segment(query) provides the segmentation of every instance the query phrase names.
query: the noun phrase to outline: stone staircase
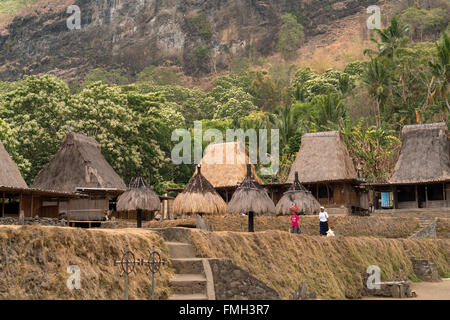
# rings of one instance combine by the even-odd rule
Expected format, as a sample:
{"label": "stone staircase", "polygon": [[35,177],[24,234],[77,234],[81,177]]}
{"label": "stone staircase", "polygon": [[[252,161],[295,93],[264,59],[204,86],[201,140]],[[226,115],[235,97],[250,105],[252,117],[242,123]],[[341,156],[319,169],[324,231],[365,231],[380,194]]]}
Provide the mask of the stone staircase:
{"label": "stone staircase", "polygon": [[436,236],[436,230],[437,218],[424,217],[420,217],[418,218],[419,222],[419,229],[414,232],[410,237],[411,238],[435,238]]}
{"label": "stone staircase", "polygon": [[194,248],[189,242],[188,230],[185,235],[183,229],[178,228],[177,229],[167,230],[162,235],[169,250],[169,257],[173,266],[176,270],[176,274],[175,278],[171,280],[171,287],[174,294],[168,300],[215,300],[214,286],[211,269],[205,258],[197,258]]}

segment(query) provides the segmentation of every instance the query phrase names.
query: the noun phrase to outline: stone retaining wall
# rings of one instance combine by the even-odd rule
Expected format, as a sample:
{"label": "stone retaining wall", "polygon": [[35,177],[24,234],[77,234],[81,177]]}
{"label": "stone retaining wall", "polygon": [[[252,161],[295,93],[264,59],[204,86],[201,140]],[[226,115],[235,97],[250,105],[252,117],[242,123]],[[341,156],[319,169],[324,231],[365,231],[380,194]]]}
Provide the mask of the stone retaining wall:
{"label": "stone retaining wall", "polygon": [[[41,217],[43,218],[36,217],[34,218],[24,218],[24,225],[32,225],[37,224],[47,226],[62,226],[66,225],[64,220],[60,220],[56,218],[49,218]],[[10,217],[2,217],[4,218],[0,218],[0,225],[20,225],[19,220],[18,218]]]}
{"label": "stone retaining wall", "polygon": [[273,289],[267,286],[267,285],[236,265],[230,259],[208,259],[213,273],[215,294],[217,300],[281,300],[281,296]]}
{"label": "stone retaining wall", "polygon": [[411,258],[411,261],[413,265],[413,269],[415,274],[420,280],[430,282],[437,282],[441,280],[437,269],[435,264],[434,263],[427,260]]}

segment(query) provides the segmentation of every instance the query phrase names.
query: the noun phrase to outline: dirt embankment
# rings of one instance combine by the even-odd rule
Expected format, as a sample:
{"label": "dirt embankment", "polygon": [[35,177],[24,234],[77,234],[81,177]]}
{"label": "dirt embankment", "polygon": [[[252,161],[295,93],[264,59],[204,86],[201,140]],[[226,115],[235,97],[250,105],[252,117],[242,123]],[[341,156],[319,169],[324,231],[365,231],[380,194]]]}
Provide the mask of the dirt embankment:
{"label": "dirt embankment", "polygon": [[377,265],[382,269],[382,280],[390,280],[397,277],[405,277],[413,275],[413,271],[410,256],[428,259],[435,263],[441,276],[446,277],[450,276],[450,240],[423,240],[339,237],[327,238],[300,236],[278,231],[270,231],[253,233],[217,232],[212,233],[194,230],[191,235],[191,240],[199,256],[205,257],[230,258],[238,265],[266,283],[286,298],[304,281],[324,299],[360,298],[362,293],[362,279],[361,274],[371,265]]}
{"label": "dirt embankment", "polygon": [[[168,251],[161,237],[150,231],[133,229],[115,230],[90,230],[70,228],[33,226],[0,226],[0,294],[0,299],[124,299],[124,278],[119,276],[119,267],[114,267],[114,260],[120,260],[122,256],[122,251],[127,243],[132,248],[137,258],[143,258],[148,259],[148,249],[154,245],[161,250],[162,259],[168,259]],[[144,273],[148,270],[140,266],[137,275],[130,275],[129,299],[151,299],[151,278]],[[161,270],[161,275],[156,275],[155,298],[163,299],[169,296],[169,281],[175,271],[169,266],[164,266]],[[69,290],[66,283],[71,274],[66,273],[69,265],[78,265],[81,272],[81,289]]]}
{"label": "dirt embankment", "polygon": [[[329,220],[330,227],[337,235],[346,236],[369,236],[391,238],[404,238],[410,235],[419,228],[419,223],[417,219],[396,217],[365,217],[343,216],[331,216]],[[227,231],[244,232],[248,230],[248,218],[240,216],[232,216],[205,217],[206,224],[215,231]],[[289,231],[290,222],[288,217],[255,217],[255,231],[263,231],[272,230]],[[302,216],[300,219],[300,227],[303,234],[312,236],[319,234],[319,224],[317,216]],[[158,222],[146,222],[144,227],[154,228],[173,227],[179,225],[184,225],[195,224],[195,219],[180,219],[178,220],[169,220]]]}

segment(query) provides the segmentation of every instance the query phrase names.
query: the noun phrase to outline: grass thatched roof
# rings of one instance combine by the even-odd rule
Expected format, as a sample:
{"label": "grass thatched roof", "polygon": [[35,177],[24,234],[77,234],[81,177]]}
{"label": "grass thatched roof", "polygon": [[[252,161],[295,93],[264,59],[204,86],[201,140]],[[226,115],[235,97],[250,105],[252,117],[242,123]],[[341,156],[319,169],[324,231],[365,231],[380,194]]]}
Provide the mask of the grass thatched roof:
{"label": "grass thatched roof", "polygon": [[287,192],[285,192],[283,196],[277,204],[276,209],[276,213],[278,216],[285,215],[290,215],[291,213],[289,209],[293,203],[297,204],[300,213],[302,211],[307,215],[319,214],[320,208],[320,204],[312,194],[300,183],[297,172],[295,172],[295,178],[294,182]]}
{"label": "grass thatched roof", "polygon": [[[241,183],[245,177],[247,171],[246,166],[250,161],[244,146],[238,142],[225,143],[211,144],[206,148],[204,157],[201,161],[202,173],[205,177],[214,187],[235,186]],[[261,184],[264,182],[257,176],[254,166],[252,164],[252,173],[256,181]]]}
{"label": "grass thatched roof", "polygon": [[212,185],[203,175],[201,171],[201,166],[198,166],[196,174],[189,180],[188,184],[182,193],[178,194],[173,203],[173,213],[177,216],[200,214],[209,215],[220,215],[225,213],[226,205],[223,199],[216,191]]}
{"label": "grass thatched roof", "polygon": [[146,184],[142,177],[138,177],[131,182],[129,189],[118,198],[117,203],[117,211],[121,212],[125,211],[129,211],[133,212],[139,210],[146,212],[155,212],[161,210],[161,204],[159,196],[151,189]]}
{"label": "grass thatched roof", "polygon": [[13,161],[4,147],[0,140],[0,186],[7,186],[21,188],[27,188],[27,185],[22,176],[18,168],[17,164]]}
{"label": "grass thatched roof", "polygon": [[234,193],[227,207],[227,213],[236,214],[247,213],[252,212],[256,215],[271,215],[275,214],[275,205],[264,189],[253,178],[250,165],[247,165],[247,175],[240,185]]}
{"label": "grass thatched roof", "polygon": [[94,188],[114,188],[122,190],[126,190],[126,186],[123,181],[106,160],[102,154],[99,145],[96,140],[81,134],[69,133],[64,139],[61,148],[55,156],[45,168],[39,173],[34,182],[33,187],[37,188],[70,192],[74,192],[77,187]]}
{"label": "grass thatched roof", "polygon": [[300,150],[292,167],[288,178],[288,182],[294,182],[294,173],[298,172],[301,183],[309,183],[335,181],[357,180],[358,176],[354,164],[349,154],[342,136],[339,131],[331,131],[333,132],[307,133],[302,137]]}
{"label": "grass thatched roof", "polygon": [[448,129],[446,123],[433,123],[435,124],[413,125],[405,126],[402,131],[402,138],[403,142],[399,158],[395,167],[394,172],[389,182],[394,184],[411,183],[438,182],[450,181],[450,153],[448,137]]}

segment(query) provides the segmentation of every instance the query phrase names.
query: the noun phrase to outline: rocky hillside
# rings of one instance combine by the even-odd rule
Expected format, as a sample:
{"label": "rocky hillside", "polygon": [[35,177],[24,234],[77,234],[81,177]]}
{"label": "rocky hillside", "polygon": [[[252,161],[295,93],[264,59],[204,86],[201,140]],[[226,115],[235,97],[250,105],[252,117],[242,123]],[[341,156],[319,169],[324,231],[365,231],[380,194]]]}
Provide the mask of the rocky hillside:
{"label": "rocky hillside", "polygon": [[[255,54],[266,56],[274,52],[282,14],[289,12],[295,14],[304,26],[307,38],[326,32],[329,25],[361,11],[378,0],[184,0],[50,0],[40,2],[18,13],[15,17],[0,23],[0,80],[16,80],[27,74],[52,73],[66,79],[80,78],[93,67],[112,68],[123,68],[132,76],[151,64],[180,65],[186,75],[199,76],[227,68],[234,58]],[[79,6],[81,13],[81,30],[69,30],[66,21],[70,16],[66,9],[73,4]]]}

